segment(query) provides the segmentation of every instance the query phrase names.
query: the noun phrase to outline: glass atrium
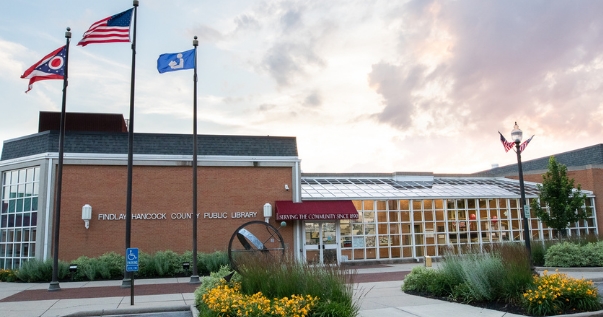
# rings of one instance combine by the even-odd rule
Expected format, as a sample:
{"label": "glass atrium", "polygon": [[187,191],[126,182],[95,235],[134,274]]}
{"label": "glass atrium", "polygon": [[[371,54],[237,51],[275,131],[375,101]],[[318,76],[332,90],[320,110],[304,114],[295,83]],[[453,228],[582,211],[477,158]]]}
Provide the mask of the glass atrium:
{"label": "glass atrium", "polygon": [[[387,177],[314,177],[302,174],[302,200],[352,200],[359,214],[359,219],[339,221],[339,248],[342,261],[417,259],[426,255],[441,256],[446,248],[458,249],[465,246],[480,246],[507,241],[523,241],[523,223],[520,211],[520,190],[518,181],[504,178],[472,178],[394,175]],[[596,215],[593,192],[582,190],[587,195],[586,206],[589,218],[571,225],[567,235],[576,236],[597,233]],[[554,238],[554,232],[537,219],[534,214],[530,214],[529,219],[532,243]],[[538,190],[535,183],[525,182],[526,203],[537,198]]]}

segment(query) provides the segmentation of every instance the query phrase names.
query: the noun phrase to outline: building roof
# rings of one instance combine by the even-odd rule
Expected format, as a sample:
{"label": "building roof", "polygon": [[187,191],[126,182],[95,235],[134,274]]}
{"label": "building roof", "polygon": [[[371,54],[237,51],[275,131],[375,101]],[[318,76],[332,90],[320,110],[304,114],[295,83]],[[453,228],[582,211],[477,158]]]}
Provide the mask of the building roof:
{"label": "building roof", "polygon": [[[205,156],[277,156],[298,157],[296,137],[252,136],[220,135],[198,135],[198,154]],[[87,132],[77,131],[66,131],[64,153],[124,154],[128,154],[128,133]],[[134,133],[133,150],[135,154],[168,155],[192,155],[193,147],[192,142],[193,134],[168,134]],[[39,133],[4,141],[2,150],[1,161],[50,152],[58,152],[59,131],[45,131]]]}
{"label": "building roof", "polygon": [[[437,177],[412,173],[406,175],[398,172],[389,175],[381,173],[371,176],[367,174],[360,174],[355,177],[351,174],[302,174],[301,186],[302,190],[302,199],[307,200],[360,199],[451,199],[474,198],[520,198],[520,192],[519,181],[505,178],[481,177]],[[527,199],[537,197],[538,193],[536,183],[525,182],[524,186]],[[590,191],[582,190],[588,197],[594,194]]]}
{"label": "building roof", "polygon": [[[532,160],[522,161],[522,168],[524,173],[532,171],[542,171],[548,169],[549,156],[554,156],[558,163],[562,164],[569,168],[572,167],[580,167],[590,165],[603,165],[603,144],[597,144],[591,146],[535,159]],[[473,176],[499,177],[513,175],[518,175],[517,163],[470,174]]]}

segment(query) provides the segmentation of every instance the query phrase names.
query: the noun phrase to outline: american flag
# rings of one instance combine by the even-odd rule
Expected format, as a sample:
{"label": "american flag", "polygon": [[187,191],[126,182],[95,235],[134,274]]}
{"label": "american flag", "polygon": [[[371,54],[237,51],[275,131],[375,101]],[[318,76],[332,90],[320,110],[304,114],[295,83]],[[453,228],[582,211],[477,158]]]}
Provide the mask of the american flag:
{"label": "american flag", "polygon": [[520,153],[522,153],[527,146],[529,142],[530,142],[534,135],[528,139],[521,144],[520,147]]}
{"label": "american flag", "polygon": [[91,27],[84,33],[83,38],[77,45],[80,46],[85,46],[89,44],[98,43],[130,42],[129,36],[130,26],[133,9],[130,9],[98,21],[91,25]]}
{"label": "american flag", "polygon": [[515,143],[511,142],[508,142],[500,132],[498,132],[500,136],[500,140],[504,147],[506,152],[515,146]]}
{"label": "american flag", "polygon": [[62,46],[44,57],[25,71],[21,77],[24,79],[29,79],[28,89],[26,93],[32,89],[33,82],[34,83],[41,80],[56,79],[63,79],[64,77],[66,53],[66,46]]}

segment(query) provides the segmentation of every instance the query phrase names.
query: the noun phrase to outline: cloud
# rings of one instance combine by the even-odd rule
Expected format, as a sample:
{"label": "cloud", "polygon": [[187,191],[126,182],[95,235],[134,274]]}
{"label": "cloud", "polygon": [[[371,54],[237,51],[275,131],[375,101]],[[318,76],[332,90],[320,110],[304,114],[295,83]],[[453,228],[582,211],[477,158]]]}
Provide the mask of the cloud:
{"label": "cloud", "polygon": [[224,35],[218,31],[213,28],[206,25],[199,25],[195,27],[189,32],[195,35],[196,35],[201,43],[205,42],[206,43],[215,43],[221,41],[224,37]]}
{"label": "cloud", "polygon": [[488,131],[513,121],[528,122],[532,128],[544,133],[561,134],[576,132],[597,133],[601,128],[601,106],[603,98],[603,78],[600,74],[603,67],[603,23],[598,14],[603,8],[603,3],[593,1],[576,3],[507,1],[501,2],[462,1],[412,1],[400,7],[385,18],[392,24],[398,23],[398,53],[395,59],[374,63],[367,81],[382,98],[384,109],[373,117],[380,122],[404,130],[425,126],[437,130],[440,122],[449,122],[457,132],[464,127],[477,131]]}
{"label": "cloud", "polygon": [[322,103],[322,96],[320,92],[315,90],[311,92],[311,93],[307,95],[304,101],[304,106],[313,107],[317,107],[321,105]]}
{"label": "cloud", "polygon": [[[4,40],[0,39],[0,72],[4,74],[8,74],[12,78],[19,78],[25,69],[24,64],[15,57],[22,56],[27,50],[25,47],[19,44]],[[31,62],[32,66],[38,60],[36,60]],[[44,57],[43,55],[38,58]]]}

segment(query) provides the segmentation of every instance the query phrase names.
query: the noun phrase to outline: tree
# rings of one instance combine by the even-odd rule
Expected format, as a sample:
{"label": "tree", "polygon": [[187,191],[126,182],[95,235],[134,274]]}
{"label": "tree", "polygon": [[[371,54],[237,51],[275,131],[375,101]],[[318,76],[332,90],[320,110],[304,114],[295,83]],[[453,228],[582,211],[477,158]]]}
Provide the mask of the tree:
{"label": "tree", "polygon": [[[567,177],[567,170],[566,166],[557,162],[553,155],[549,159],[548,170],[543,176],[542,185],[538,184],[540,203],[536,200],[532,200],[531,206],[538,218],[545,224],[557,232],[559,239],[565,235],[568,225],[588,217],[584,205],[586,199],[586,195],[582,193],[580,183],[574,190],[574,180]],[[549,212],[542,208],[543,203],[549,206]]]}

